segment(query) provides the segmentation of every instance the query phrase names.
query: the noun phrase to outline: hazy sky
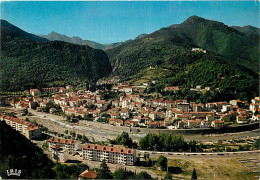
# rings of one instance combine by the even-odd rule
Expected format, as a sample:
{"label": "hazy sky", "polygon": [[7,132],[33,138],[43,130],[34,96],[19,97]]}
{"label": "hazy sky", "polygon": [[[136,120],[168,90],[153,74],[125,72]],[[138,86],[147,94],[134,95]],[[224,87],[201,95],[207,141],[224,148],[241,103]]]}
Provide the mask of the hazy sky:
{"label": "hazy sky", "polygon": [[33,2],[10,2],[1,2],[1,18],[6,20],[15,25],[28,32],[36,34],[48,34],[53,31],[70,36],[78,36],[84,39],[92,40],[101,43],[110,43],[132,39],[142,33],[150,33],[159,29],[173,24],[177,24],[181,23],[191,15],[195,15],[214,20],[221,21],[228,25],[236,25],[240,26],[249,25],[260,27],[259,20],[259,2],[255,1],[239,2],[219,2],[183,1],[153,2],[155,1],[145,2],[128,1],[122,2],[95,2],[91,1],[83,2]]}

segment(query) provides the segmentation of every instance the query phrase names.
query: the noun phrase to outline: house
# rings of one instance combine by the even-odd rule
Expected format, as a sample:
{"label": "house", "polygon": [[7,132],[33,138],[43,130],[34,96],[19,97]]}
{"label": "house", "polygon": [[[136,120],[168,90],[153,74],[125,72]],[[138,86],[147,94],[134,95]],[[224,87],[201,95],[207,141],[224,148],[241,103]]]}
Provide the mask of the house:
{"label": "house", "polygon": [[132,149],[115,147],[103,146],[95,144],[84,144],[82,147],[83,156],[83,160],[88,159],[88,160],[97,161],[102,161],[104,160],[109,163],[123,164],[126,165],[134,165],[136,162],[137,161],[136,156],[136,150]]}
{"label": "house", "polygon": [[126,120],[125,122],[125,126],[132,127],[136,127],[138,125],[138,121],[136,120]]}
{"label": "house", "polygon": [[253,115],[252,118],[253,121],[259,121],[260,119],[260,114],[256,114],[258,115]]}
{"label": "house", "polygon": [[221,112],[226,112],[230,111],[232,106],[228,104],[226,104],[222,106]]}
{"label": "house", "polygon": [[206,116],[206,122],[209,122],[210,123],[215,120],[215,119],[214,115],[209,114],[207,115]]}
{"label": "house", "polygon": [[201,48],[192,48],[192,50],[190,51],[195,52],[199,52],[206,53],[206,50],[205,50]]}
{"label": "house", "polygon": [[124,124],[123,120],[119,119],[111,118],[109,120],[109,124],[112,125],[123,126]]}
{"label": "house", "polygon": [[185,112],[189,112],[189,103],[178,103],[177,106],[178,109]]}
{"label": "house", "polygon": [[170,126],[173,124],[174,119],[171,117],[166,117],[164,120],[164,125],[165,127]]}
{"label": "house", "polygon": [[30,89],[30,94],[33,96],[37,96],[41,94],[41,91],[38,89]]}
{"label": "house", "polygon": [[54,108],[50,108],[49,110],[49,114],[50,112],[51,114],[55,112],[57,110]]}
{"label": "house", "polygon": [[244,102],[240,100],[230,100],[230,102],[229,103],[234,106],[242,106],[240,105],[244,104]]}
{"label": "house", "polygon": [[201,112],[202,110],[202,108],[203,104],[199,103],[201,104],[194,104],[193,107],[193,112]]}
{"label": "house", "polygon": [[200,124],[200,128],[208,128],[209,127],[209,123],[202,120]]}
{"label": "house", "polygon": [[201,120],[200,119],[196,119],[194,120],[188,120],[188,127],[191,128],[196,128],[200,127],[201,123]]}
{"label": "house", "polygon": [[94,171],[88,170],[86,170],[79,175],[79,180],[88,179],[97,179],[98,175],[98,171],[97,173],[94,169]]}
{"label": "house", "polygon": [[148,128],[156,128],[158,125],[158,123],[156,122],[148,122],[147,125]]}
{"label": "house", "polygon": [[113,101],[112,102],[112,106],[117,107],[119,106],[119,101],[117,100]]}
{"label": "house", "polygon": [[177,128],[180,129],[187,128],[188,126],[188,121],[186,120],[180,120],[182,121],[178,121],[177,124]]}
{"label": "house", "polygon": [[212,121],[211,126],[212,127],[222,127],[224,124],[225,123],[221,120],[214,120],[216,121]]}
{"label": "house", "polygon": [[236,118],[236,122],[239,124],[243,124],[247,123],[247,121],[246,116],[241,115],[237,115]]}
{"label": "house", "polygon": [[68,90],[72,88],[72,86],[71,85],[67,85],[66,88]]}
{"label": "house", "polygon": [[171,91],[175,92],[180,90],[178,86],[174,86],[170,87],[166,87],[165,86],[164,91]]}
{"label": "house", "polygon": [[120,112],[120,116],[122,119],[126,119],[129,118],[130,115],[129,110],[128,108],[122,108]]}

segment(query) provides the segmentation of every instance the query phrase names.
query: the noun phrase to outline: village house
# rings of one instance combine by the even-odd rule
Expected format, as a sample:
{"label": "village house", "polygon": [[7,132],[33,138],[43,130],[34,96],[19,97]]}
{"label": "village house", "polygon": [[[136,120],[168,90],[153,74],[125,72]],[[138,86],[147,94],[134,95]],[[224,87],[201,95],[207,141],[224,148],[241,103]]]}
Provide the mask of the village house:
{"label": "village house", "polygon": [[230,104],[226,104],[222,106],[221,112],[227,112],[231,110],[232,106]]}
{"label": "village house", "polygon": [[177,106],[178,109],[185,112],[189,112],[189,103],[178,103]]}
{"label": "village house", "polygon": [[201,123],[201,120],[200,119],[196,119],[194,120],[188,120],[188,127],[191,128],[196,128],[200,127]]}
{"label": "village house", "polygon": [[130,110],[127,108],[122,108],[120,112],[120,117],[123,119],[128,119],[130,116]]}
{"label": "village house", "polygon": [[243,124],[247,123],[247,121],[246,116],[241,115],[237,115],[236,118],[236,122],[239,124]]}
{"label": "village house", "polygon": [[131,127],[135,127],[138,126],[139,122],[136,120],[126,120],[125,122],[125,126]]}
{"label": "village house", "polygon": [[119,126],[123,126],[124,124],[123,120],[119,119],[111,118],[109,120],[109,124],[112,125]]}
{"label": "village house", "polygon": [[97,173],[94,169],[94,171],[90,170],[86,170],[80,174],[78,179],[80,180],[89,179],[97,179],[98,175],[98,171]]}
{"label": "village house", "polygon": [[165,86],[164,91],[171,91],[175,92],[180,90],[178,86],[174,86],[170,87],[166,87]]}
{"label": "village house", "polygon": [[182,120],[177,122],[177,126],[175,126],[179,129],[187,128],[188,126],[188,120]]}
{"label": "village house", "polygon": [[193,107],[193,112],[201,112],[202,110],[203,104],[199,103],[201,104],[194,104]]}
{"label": "village house", "polygon": [[173,125],[174,119],[171,117],[166,117],[164,120],[164,125],[165,127]]}
{"label": "village house", "polygon": [[41,91],[38,89],[30,89],[30,94],[33,96],[37,96],[41,94]]}
{"label": "village house", "polygon": [[212,121],[211,126],[212,127],[222,127],[224,124],[224,122],[220,120],[214,120],[216,121]]}

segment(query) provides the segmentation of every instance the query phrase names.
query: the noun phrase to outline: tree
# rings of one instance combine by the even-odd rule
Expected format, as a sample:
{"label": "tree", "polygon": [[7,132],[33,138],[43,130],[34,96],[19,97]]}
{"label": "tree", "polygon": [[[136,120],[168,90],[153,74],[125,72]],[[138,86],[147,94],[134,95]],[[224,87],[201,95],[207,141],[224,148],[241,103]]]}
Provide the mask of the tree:
{"label": "tree", "polygon": [[164,178],[164,180],[172,180],[172,178],[171,173],[167,172]]}
{"label": "tree", "polygon": [[260,143],[260,139],[257,139],[254,144],[254,148],[259,149],[260,148],[260,144],[258,143]]}
{"label": "tree", "polygon": [[150,176],[147,172],[143,171],[141,172],[136,175],[135,175],[133,179],[152,179],[151,174]]}
{"label": "tree", "polygon": [[119,170],[114,171],[113,175],[114,177],[114,179],[131,179],[134,175],[135,174],[131,171],[128,171],[121,168],[117,169]]}
{"label": "tree", "polygon": [[110,140],[110,143],[113,144],[123,145],[129,148],[136,148],[137,146],[138,145],[134,142],[132,140],[129,136],[130,135],[126,132],[123,132],[121,135],[117,136],[117,138],[113,140]]}
{"label": "tree", "polygon": [[197,180],[197,177],[195,168],[194,167],[192,175],[191,180]]}
{"label": "tree", "polygon": [[31,103],[31,109],[35,109],[40,105],[36,102],[32,102],[34,103]]}
{"label": "tree", "polygon": [[100,169],[98,173],[98,178],[101,179],[112,179],[113,177],[111,172],[108,166],[107,165],[105,160],[104,159],[100,165]]}
{"label": "tree", "polygon": [[161,155],[160,155],[157,160],[157,166],[161,168],[161,170],[165,171],[166,169],[167,171],[167,158]]}
{"label": "tree", "polygon": [[85,135],[84,133],[81,139],[81,142],[84,143],[89,142],[89,140]]}

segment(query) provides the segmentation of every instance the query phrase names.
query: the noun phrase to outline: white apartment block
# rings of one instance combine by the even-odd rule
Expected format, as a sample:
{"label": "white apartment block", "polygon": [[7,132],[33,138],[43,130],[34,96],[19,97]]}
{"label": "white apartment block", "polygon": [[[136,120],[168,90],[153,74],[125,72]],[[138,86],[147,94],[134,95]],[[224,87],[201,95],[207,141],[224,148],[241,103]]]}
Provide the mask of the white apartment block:
{"label": "white apartment block", "polygon": [[104,160],[109,163],[121,164],[128,165],[134,165],[136,162],[136,150],[132,149],[122,148],[116,147],[112,147],[104,146],[93,144],[84,144],[82,147],[83,156],[83,160],[88,159],[88,160],[97,161],[102,161]]}
{"label": "white apartment block", "polygon": [[54,137],[52,137],[48,139],[48,150],[51,151],[52,151],[52,148],[50,147],[57,146],[58,146],[65,149],[69,154],[74,154],[79,150],[81,149],[81,145],[79,141],[75,140],[67,139],[62,139]]}
{"label": "white apartment block", "polygon": [[1,122],[2,121],[5,121],[7,125],[11,126],[11,127],[17,131],[18,131],[29,139],[36,139],[42,136],[42,134],[41,130],[39,126],[36,126],[29,122],[24,121],[20,119],[9,116],[4,115],[0,117]]}

